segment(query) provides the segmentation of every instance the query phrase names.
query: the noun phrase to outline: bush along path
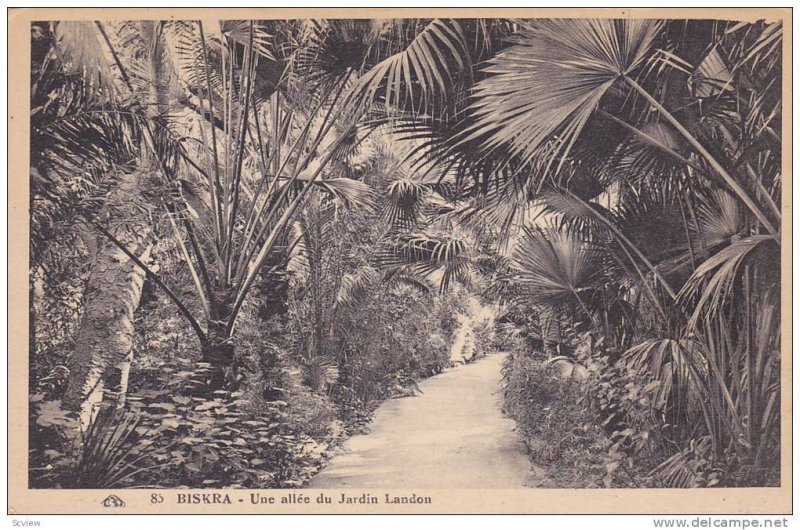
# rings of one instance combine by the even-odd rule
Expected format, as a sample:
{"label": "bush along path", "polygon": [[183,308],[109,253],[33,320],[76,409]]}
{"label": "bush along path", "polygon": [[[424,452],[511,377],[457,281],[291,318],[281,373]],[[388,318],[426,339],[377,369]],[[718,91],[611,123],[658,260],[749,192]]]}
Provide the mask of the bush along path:
{"label": "bush along path", "polygon": [[537,487],[580,488],[607,487],[637,487],[646,478],[635,478],[642,473],[630,469],[631,458],[626,458],[619,444],[613,444],[601,426],[601,422],[586,406],[584,390],[574,374],[574,368],[569,361],[555,361],[523,353],[516,352],[506,356],[503,368],[504,412],[516,422],[518,432],[537,473],[532,485]]}
{"label": "bush along path", "polygon": [[530,485],[532,479],[531,466],[515,428],[514,421],[504,416],[501,409],[501,369],[506,354],[494,354],[419,382],[421,393],[415,396],[388,400],[376,410],[371,431],[348,440],[329,464],[308,486],[314,488],[393,488],[416,487],[441,488],[510,488]]}

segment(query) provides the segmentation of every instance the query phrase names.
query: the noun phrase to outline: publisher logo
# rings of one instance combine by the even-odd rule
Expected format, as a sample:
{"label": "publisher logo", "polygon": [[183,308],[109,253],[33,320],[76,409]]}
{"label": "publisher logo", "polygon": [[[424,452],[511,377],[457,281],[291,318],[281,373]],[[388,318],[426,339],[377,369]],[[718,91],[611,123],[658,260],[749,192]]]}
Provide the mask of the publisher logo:
{"label": "publisher logo", "polygon": [[125,506],[125,502],[117,496],[112,494],[105,498],[102,502],[102,506],[109,508],[109,507],[116,508]]}

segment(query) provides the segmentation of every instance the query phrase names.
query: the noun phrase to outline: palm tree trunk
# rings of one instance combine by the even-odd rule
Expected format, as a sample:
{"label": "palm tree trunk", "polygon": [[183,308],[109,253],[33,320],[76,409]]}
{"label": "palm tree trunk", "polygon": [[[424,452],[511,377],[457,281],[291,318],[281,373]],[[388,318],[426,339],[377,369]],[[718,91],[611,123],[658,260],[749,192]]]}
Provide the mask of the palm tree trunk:
{"label": "palm tree trunk", "polygon": [[[133,345],[134,328],[133,321],[134,312],[139,304],[146,273],[116,245],[106,238],[98,240],[97,249],[84,295],[84,313],[76,336],[74,352],[68,362],[70,375],[64,400],[65,405],[80,413],[82,427],[87,427],[103,397],[103,391],[115,371],[127,372]],[[152,244],[149,237],[151,231],[147,221],[127,220],[110,227],[108,231],[145,263],[149,260]],[[133,194],[139,189],[141,177],[140,173],[129,173],[122,176],[117,187],[109,197],[107,211],[129,205]],[[127,376],[120,372],[117,388],[110,389],[123,399],[127,389]]]}
{"label": "palm tree trunk", "polygon": [[210,317],[207,322],[206,337],[202,344],[202,361],[209,364],[209,373],[207,381],[207,390],[211,391],[220,390],[226,387],[227,372],[233,365],[235,350],[232,334],[232,330],[229,325],[235,293],[233,289],[223,287],[215,289],[215,293],[210,302]]}
{"label": "palm tree trunk", "polygon": [[[103,399],[105,387],[111,383],[114,388],[107,389],[114,394],[117,406],[124,404],[132,359],[134,329],[133,316],[139,303],[147,274],[143,267],[149,261],[152,244],[150,240],[151,226],[136,204],[141,203],[140,194],[146,174],[144,168],[149,167],[153,161],[143,144],[142,157],[137,170],[123,175],[110,195],[105,210],[99,217],[113,220],[108,228],[99,227],[104,236],[99,243],[85,294],[85,310],[76,338],[75,351],[69,360],[70,376],[64,401],[66,405],[80,412],[81,427],[87,427],[92,420],[96,408]],[[139,28],[145,41],[151,44],[146,64],[153,81],[149,90],[158,111],[162,111],[167,101],[165,77],[161,62],[161,40],[155,38],[157,23],[143,20]],[[111,53],[129,90],[133,91],[129,78],[102,24],[95,22]],[[122,222],[114,223],[120,216],[123,211]]]}

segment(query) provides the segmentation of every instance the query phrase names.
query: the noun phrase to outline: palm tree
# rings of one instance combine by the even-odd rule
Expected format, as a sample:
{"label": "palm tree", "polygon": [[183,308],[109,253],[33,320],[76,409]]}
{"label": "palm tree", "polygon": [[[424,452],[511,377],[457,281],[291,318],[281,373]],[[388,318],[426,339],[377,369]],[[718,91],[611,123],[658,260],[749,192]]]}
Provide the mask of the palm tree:
{"label": "palm tree", "polygon": [[[32,169],[34,201],[48,200],[53,207],[44,209],[41,201],[33,210],[34,242],[50,241],[53,235],[41,233],[90,216],[134,253],[140,261],[147,262],[152,248],[150,209],[143,195],[152,171],[149,160],[140,150],[142,105],[162,100],[155,83],[149,93],[127,100],[117,92],[99,40],[106,36],[89,23],[65,22],[38,28],[48,50],[36,65],[32,95]],[[133,343],[133,314],[140,300],[145,272],[105,238],[99,238],[88,228],[82,237],[94,256],[84,296],[84,312],[76,334],[74,352],[69,360],[70,377],[65,396],[66,405],[81,410],[82,425],[86,426],[113,373],[117,371],[117,381],[108,389],[116,395],[118,406],[124,402]],[[143,68],[159,79],[160,48],[152,35],[152,24],[143,22],[137,31],[147,36],[127,45],[122,54],[139,53]],[[34,245],[34,264],[50,249]],[[91,71],[100,71],[100,77],[86,76]],[[78,189],[77,193],[63,193],[65,189]]]}
{"label": "palm tree", "polygon": [[[123,255],[168,295],[199,337],[204,361],[210,364],[208,383],[212,389],[223,385],[233,362],[232,335],[238,314],[263,267],[274,254],[286,248],[289,226],[311,190],[318,188],[355,202],[364,197],[365,187],[347,178],[328,178],[328,165],[339,158],[356,133],[357,116],[341,105],[341,96],[349,84],[346,72],[327,86],[303,84],[304,71],[297,58],[304,42],[290,28],[270,41],[263,25],[253,21],[222,23],[219,33],[206,33],[201,23],[157,23],[148,31],[162,41],[169,40],[174,53],[160,59],[158,71],[171,70],[170,83],[152,111],[136,109],[134,114],[143,146],[140,156],[152,161],[153,172],[148,184],[157,188],[156,204],[175,237],[191,277],[207,324],[203,326],[189,307],[147,264],[134,243],[102,224],[94,212],[87,212],[91,223],[113,247],[114,253]],[[85,61],[81,71],[89,77],[98,74],[110,93],[136,99],[142,86],[151,90],[162,84],[155,70],[149,72],[115,46],[116,37],[104,25],[97,23],[63,27],[63,32],[76,38],[61,40],[61,51]],[[130,221],[124,212],[114,212],[118,226]],[[127,24],[117,31],[131,31]],[[272,67],[259,68],[267,61]],[[133,36],[142,40],[141,31]]]}
{"label": "palm tree", "polygon": [[[592,240],[602,241],[629,278],[639,276],[656,306],[678,324],[670,328],[678,335],[662,343],[643,342],[630,351],[638,360],[666,344],[684,344],[689,337],[703,337],[711,347],[702,350],[702,364],[694,368],[694,388],[715,406],[704,408],[706,429],[716,456],[732,443],[747,465],[759,466],[767,447],[774,447],[774,430],[760,430],[744,419],[745,415],[765,429],[775,427],[776,410],[760,408],[775,400],[774,376],[769,368],[778,349],[751,326],[757,320],[770,323],[778,305],[773,293],[777,280],[766,255],[776,255],[780,248],[779,173],[775,157],[779,151],[780,92],[777,87],[781,24],[589,20],[575,21],[544,20],[521,23],[512,45],[491,59],[486,70],[490,75],[476,84],[472,123],[465,128],[460,143],[483,148],[483,157],[503,157],[527,170],[520,178],[535,179],[533,189],[551,188],[555,194],[543,197],[551,210],[567,216],[589,230]],[[581,166],[598,162],[606,183],[605,193],[581,197],[569,180]],[[687,24],[692,35],[704,35],[707,40],[687,42],[679,36]],[[654,276],[669,297],[663,299],[645,277]],[[594,134],[605,129],[618,132],[604,137],[593,150]],[[657,247],[646,241],[655,233],[664,234]],[[681,381],[680,363],[671,363],[674,378]],[[770,382],[749,380],[744,374],[759,374]],[[741,333],[728,325],[730,317],[741,324]],[[756,72],[752,60],[763,61],[764,69]],[[642,229],[655,219],[660,220],[658,228]],[[603,211],[601,201],[617,204]],[[650,369],[651,376],[659,377],[660,369]]]}
{"label": "palm tree", "polygon": [[[731,442],[749,465],[763,461],[766,446],[774,449],[776,412],[772,405],[777,387],[772,363],[777,350],[754,322],[775,324],[777,276],[770,263],[780,250],[780,213],[781,24],[704,21],[596,20],[515,20],[507,44],[497,47],[481,69],[455,61],[450,71],[470,73],[455,80],[428,62],[425,79],[438,79],[462,106],[421,115],[409,112],[398,94],[421,93],[426,85],[402,80],[419,65],[400,53],[366,83],[363,96],[392,106],[397,130],[418,144],[414,159],[423,172],[474,184],[463,191],[480,197],[461,219],[490,218],[509,232],[524,225],[533,201],[544,207],[546,217],[555,216],[580,244],[595,246],[604,264],[603,287],[596,303],[637,309],[636,339],[626,338],[638,356],[680,344],[698,337],[713,347],[690,349],[702,353],[706,368],[697,367],[695,384],[714,405],[704,409],[706,428],[717,456]],[[517,253],[536,253],[518,271],[527,269],[541,289],[558,279],[564,294],[585,315],[567,270],[550,247],[523,242]],[[766,376],[760,385],[743,374]],[[742,419],[747,417],[759,422],[762,430]],[[664,235],[657,243],[652,240],[654,232]],[[673,362],[674,377],[682,377]],[[650,376],[663,373],[651,367]]]}

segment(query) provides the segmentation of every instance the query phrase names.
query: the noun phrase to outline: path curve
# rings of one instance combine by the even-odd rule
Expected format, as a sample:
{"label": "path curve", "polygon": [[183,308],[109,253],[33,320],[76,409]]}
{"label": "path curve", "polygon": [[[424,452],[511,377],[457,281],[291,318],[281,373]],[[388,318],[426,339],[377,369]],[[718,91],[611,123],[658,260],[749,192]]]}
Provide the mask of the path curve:
{"label": "path curve", "polygon": [[516,423],[501,413],[501,369],[505,354],[493,354],[467,365],[455,368],[421,382],[419,386],[424,393],[413,397],[388,400],[376,410],[370,433],[349,438],[326,468],[310,482],[309,488],[513,488],[526,486],[531,481],[531,464],[514,429]]}

